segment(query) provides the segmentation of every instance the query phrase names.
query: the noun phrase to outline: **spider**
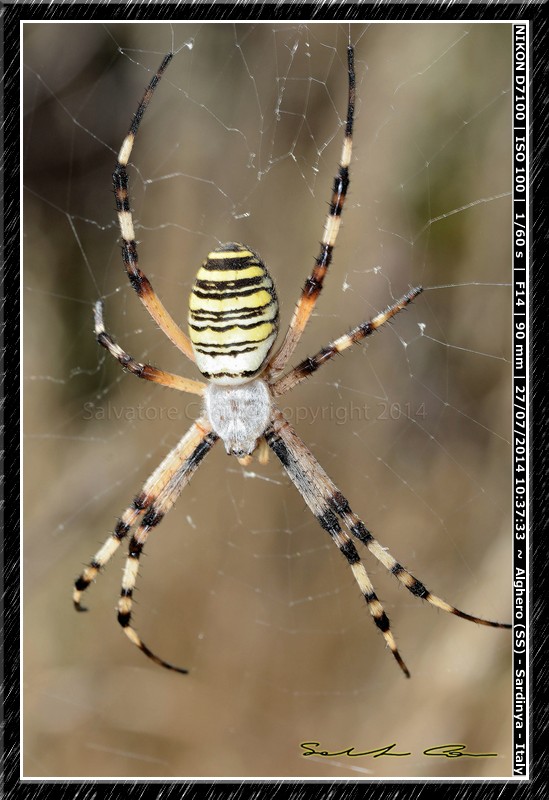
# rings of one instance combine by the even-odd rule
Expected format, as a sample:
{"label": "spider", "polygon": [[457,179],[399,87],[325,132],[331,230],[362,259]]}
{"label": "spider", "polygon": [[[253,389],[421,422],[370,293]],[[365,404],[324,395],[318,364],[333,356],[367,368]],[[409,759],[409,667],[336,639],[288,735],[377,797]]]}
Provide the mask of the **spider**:
{"label": "spider", "polygon": [[371,533],[277,407],[276,401],[338,354],[361,341],[388,322],[419,295],[423,287],[413,288],[378,315],[356,326],[284,374],[284,370],[301,337],[319,297],[331,262],[349,182],[355,99],[354,49],[347,47],[348,95],[344,142],[318,256],[303,289],[281,346],[272,353],[278,330],[278,303],[274,284],[263,261],[251,248],[239,243],[225,243],[211,252],[199,270],[190,296],[188,338],[171,317],[138,264],[137,248],[129,199],[127,167],[139,126],[157,85],[174,55],[168,52],[147,87],[120,150],[112,178],[122,242],[123,262],[133,289],[161,330],[199,370],[208,383],[173,374],[137,361],[123,350],[105,329],[101,300],[94,307],[96,339],[123,367],[141,379],[203,397],[203,412],[172,451],[166,456],[119,519],[112,533],[75,582],[73,599],[76,610],[85,611],[80,597],[132,530],[118,604],[118,620],[129,640],[161,667],[187,674],[187,670],[162,660],[147,647],[131,624],[132,598],[137,576],[140,556],[149,535],[163,519],[212,447],[221,439],[227,452],[246,465],[256,450],[260,463],[265,463],[271,448],[316,518],[348,562],[373,619],[406,677],[411,676],[398,650],[387,618],[353,540],[360,542],[412,594],[439,609],[475,623],[498,628],[511,628],[509,624],[489,621],[463,612],[433,594],[388,552]]}

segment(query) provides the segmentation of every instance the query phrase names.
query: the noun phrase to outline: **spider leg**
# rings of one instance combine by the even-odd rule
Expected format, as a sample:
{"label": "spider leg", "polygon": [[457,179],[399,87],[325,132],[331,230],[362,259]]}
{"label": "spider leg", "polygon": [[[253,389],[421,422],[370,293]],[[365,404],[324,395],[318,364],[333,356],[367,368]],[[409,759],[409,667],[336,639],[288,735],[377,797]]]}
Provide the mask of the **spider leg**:
{"label": "spider leg", "polygon": [[172,507],[183,489],[188,483],[202,460],[219,438],[212,431],[204,433],[192,451],[187,456],[183,463],[180,463],[176,472],[149,506],[137,531],[131,538],[123,576],[120,597],[118,604],[118,621],[131,642],[141,650],[152,660],[160,666],[185,674],[187,670],[171,664],[158,657],[144,643],[131,624],[132,598],[138,572],[140,556],[149,534],[162,520],[165,515]]}
{"label": "spider leg", "polygon": [[355,95],[354,48],[350,45],[347,50],[348,60],[348,101],[345,134],[338,172],[335,178],[329,212],[326,221],[319,254],[312,272],[306,282],[294,313],[283,343],[271,360],[269,367],[269,376],[273,377],[283,370],[298,343],[312,313],[322,289],[324,277],[331,263],[332,255],[340,225],[341,215],[349,183],[349,168],[352,150],[352,141]]}
{"label": "spider leg", "polygon": [[105,329],[103,318],[103,301],[97,301],[94,307],[95,331],[98,343],[106,349],[125,368],[138,377],[167,387],[190,393],[201,395],[206,387],[205,383],[163,371],[148,364],[143,364],[137,361],[117,344],[114,339]]}
{"label": "spider leg", "polygon": [[280,412],[275,410],[269,427],[265,433],[265,440],[280,460],[289,476],[323,529],[328,532],[350,566],[376,626],[380,629],[393,655],[406,677],[410,677],[409,671],[400,655],[390,628],[390,622],[376,594],[372,583],[350,536],[342,529],[332,508],[331,499],[335,487],[313,456]]}
{"label": "spider leg", "polygon": [[511,624],[492,621],[463,612],[432,593],[389,553],[369,531],[357,515],[352,512],[348,502],[334,486],[334,492],[331,502],[332,507],[343,520],[353,536],[360,540],[387,570],[399,580],[411,594],[446,612],[477,624],[498,628],[511,629]]}
{"label": "spider leg", "polygon": [[[281,460],[284,467],[320,523],[332,536],[348,560],[367,601],[370,589],[363,577],[358,553],[343,536],[338,524],[336,515],[341,518],[351,534],[365,545],[372,554],[415,596],[446,612],[475,623],[497,628],[512,628],[510,624],[491,621],[465,613],[433,594],[407,570],[377,541],[350,507],[347,501],[281,413],[275,409],[272,418],[272,423],[265,435],[268,443]],[[391,645],[392,635],[388,638],[386,634],[390,634],[388,621],[374,594],[374,604],[370,609],[376,623],[381,628],[392,651],[404,672],[409,675],[395,647]]]}
{"label": "spider leg", "polygon": [[186,464],[206,435],[209,435],[210,428],[204,420],[198,419],[176,446],[166,457],[145,483],[141,491],[135,498],[132,503],[124,512],[118,521],[112,533],[95,555],[75,582],[74,586],[73,597],[74,606],[77,611],[87,611],[81,604],[82,594],[94,580],[101,569],[107,564],[138,519],[148,510],[180,469]]}
{"label": "spider leg", "polygon": [[324,347],[315,355],[304,360],[291,371],[274,382],[272,389],[275,397],[281,396],[293,388],[334,357],[352,345],[361,341],[391,319],[422,292],[422,287],[416,287],[405,294],[402,298],[369,321],[362,323],[350,331]]}
{"label": "spider leg", "polygon": [[195,360],[190,341],[173,319],[156,294],[146,275],[139,269],[137,249],[128,189],[129,179],[127,168],[140,123],[151,99],[153,93],[174,53],[169,53],[165,57],[149,84],[135,113],[129,130],[120,149],[114,171],[112,176],[119,224],[123,243],[122,250],[124,265],[132,286],[149,313],[164,333],[191,361]]}

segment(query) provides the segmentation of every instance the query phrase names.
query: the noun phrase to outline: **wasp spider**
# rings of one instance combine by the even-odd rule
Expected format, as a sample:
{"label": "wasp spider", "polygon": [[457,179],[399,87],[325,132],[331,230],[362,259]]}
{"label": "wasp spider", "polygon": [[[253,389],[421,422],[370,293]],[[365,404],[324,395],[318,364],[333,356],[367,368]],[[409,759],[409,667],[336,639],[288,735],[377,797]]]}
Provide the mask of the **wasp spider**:
{"label": "wasp spider", "polygon": [[113,532],[75,582],[73,598],[76,610],[84,611],[80,597],[132,530],[118,605],[118,620],[129,639],[158,665],[180,672],[187,672],[159,658],[145,645],[131,624],[132,599],[141,554],[150,532],[161,522],[210,450],[221,438],[227,452],[246,464],[257,449],[259,460],[264,463],[271,448],[322,527],[328,533],[349,564],[372,617],[406,677],[410,674],[397,648],[389,623],[353,540],[363,545],[408,591],[437,608],[475,623],[507,629],[507,624],[489,621],[464,613],[433,594],[385,549],[373,536],[279,410],[276,401],[341,352],[364,339],[385,324],[420,294],[421,287],[412,288],[398,301],[370,320],[363,322],[283,374],[315,307],[331,262],[349,182],[355,96],[354,52],[348,47],[348,102],[343,147],[318,257],[306,281],[281,347],[271,354],[278,330],[278,304],[274,284],[262,260],[251,248],[231,241],[211,251],[199,271],[189,301],[189,338],[172,319],[139,266],[128,189],[127,167],[138,129],[151,97],[173,54],[166,55],[147,88],[120,149],[113,176],[115,198],[121,234],[123,262],[131,284],[157,325],[210,382],[206,383],[172,374],[139,362],[122,350],[104,327],[101,301],[95,305],[95,331],[98,343],[136,377],[203,397],[203,414],[147,480],[142,489],[117,522]]}

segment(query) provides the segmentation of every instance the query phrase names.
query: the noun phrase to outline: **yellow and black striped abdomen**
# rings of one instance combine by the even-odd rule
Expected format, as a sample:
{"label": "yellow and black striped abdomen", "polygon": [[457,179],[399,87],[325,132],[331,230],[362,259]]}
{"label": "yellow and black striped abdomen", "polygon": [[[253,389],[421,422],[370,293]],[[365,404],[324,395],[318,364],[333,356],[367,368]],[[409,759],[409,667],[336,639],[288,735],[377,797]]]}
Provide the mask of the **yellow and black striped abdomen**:
{"label": "yellow and black striped abdomen", "polygon": [[226,385],[242,383],[255,377],[264,365],[270,350],[276,338],[278,327],[278,303],[273,282],[265,266],[257,254],[245,246],[237,243],[227,243],[211,252],[199,271],[190,297],[189,308],[189,332],[198,368],[203,375],[216,383]]}

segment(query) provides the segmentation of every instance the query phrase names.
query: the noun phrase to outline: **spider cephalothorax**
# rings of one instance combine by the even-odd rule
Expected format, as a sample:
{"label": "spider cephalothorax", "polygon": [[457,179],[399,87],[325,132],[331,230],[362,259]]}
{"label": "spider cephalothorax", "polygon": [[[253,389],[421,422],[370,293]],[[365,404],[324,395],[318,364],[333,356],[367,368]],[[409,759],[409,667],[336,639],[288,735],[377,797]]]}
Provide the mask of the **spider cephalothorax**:
{"label": "spider cephalothorax", "polygon": [[131,283],[145,307],[167,337],[196,365],[209,384],[166,372],[138,362],[124,351],[105,330],[100,300],[95,305],[95,331],[98,342],[127,369],[142,379],[203,397],[203,413],[154,472],[120,518],[113,532],[76,581],[72,599],[77,610],[83,611],[80,597],[132,530],[118,607],[118,619],[130,640],[157,664],[185,673],[152,653],[131,625],[132,599],[141,553],[148,536],[173,505],[210,449],[222,438],[227,452],[245,463],[257,449],[260,463],[271,448],[320,524],[348,562],[372,617],[405,675],[410,675],[399,653],[388,621],[353,540],[361,543],[410,593],[445,611],[475,623],[506,629],[512,626],[465,614],[430,592],[376,540],[276,406],[276,398],[289,391],[342,351],[364,339],[404,309],[423,289],[417,286],[369,321],[365,321],[283,374],[315,306],[331,261],[349,182],[355,95],[354,52],[350,45],[347,50],[349,87],[344,140],[319,254],[304,287],[281,347],[271,355],[278,328],[278,304],[273,282],[258,254],[246,246],[229,242],[212,251],[199,271],[189,302],[189,339],[170,316],[139,266],[128,192],[127,167],[139,125],[153,92],[173,55],[168,53],[148,86],[120,150],[113,177],[124,264]]}

